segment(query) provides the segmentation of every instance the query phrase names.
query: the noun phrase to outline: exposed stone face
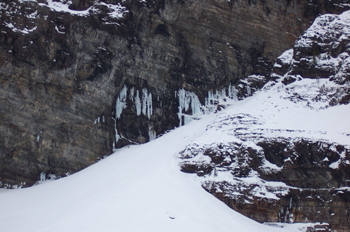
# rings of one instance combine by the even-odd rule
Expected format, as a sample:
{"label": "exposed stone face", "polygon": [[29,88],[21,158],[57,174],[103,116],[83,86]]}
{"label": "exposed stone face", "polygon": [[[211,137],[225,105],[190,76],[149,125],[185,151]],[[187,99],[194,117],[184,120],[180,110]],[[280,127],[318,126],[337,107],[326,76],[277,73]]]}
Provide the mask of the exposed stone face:
{"label": "exposed stone face", "polygon": [[[113,146],[118,147],[131,143],[142,143],[179,125],[178,110],[179,104],[175,92],[182,88],[196,92],[203,104],[208,90],[221,88],[230,84],[237,86],[239,98],[247,95],[246,88],[239,85],[241,79],[252,74],[268,75],[275,57],[292,45],[296,37],[305,30],[316,15],[327,12],[339,12],[345,9],[340,3],[336,5],[328,1],[311,2],[301,1],[162,1],[143,2],[135,1],[105,1],[115,6],[120,2],[126,8],[120,10],[122,17],[111,17],[111,7],[88,1],[76,0],[70,6],[70,10],[86,10],[89,6],[91,11],[86,17],[53,10],[46,6],[46,1],[35,2],[1,1],[0,64],[1,101],[0,110],[1,123],[0,128],[0,182],[28,186],[38,180],[41,172],[54,173],[59,176],[75,172],[93,163],[100,157],[111,153]],[[152,112],[150,116],[142,113],[138,115],[135,101],[137,89],[141,97],[144,88],[151,94]],[[128,97],[124,99],[126,104],[119,118],[116,117],[116,101],[125,85]],[[252,85],[252,91],[262,86],[265,80]],[[132,87],[135,94],[130,97]]]}
{"label": "exposed stone face", "polygon": [[348,211],[349,207],[349,194],[340,191],[330,190],[303,190],[303,191],[292,189],[290,194],[280,199],[280,201],[274,201],[270,202],[259,199],[255,199],[252,204],[245,204],[226,196],[222,193],[212,192],[215,196],[237,211],[259,222],[287,222],[291,219],[295,222],[329,222],[329,228],[333,231],[339,231],[344,232],[349,231],[349,215]]}
{"label": "exposed stone face", "polygon": [[[341,145],[310,141],[301,139],[293,142],[288,139],[282,139],[273,140],[266,138],[255,145],[250,147],[240,143],[220,144],[214,143],[206,146],[192,145],[187,148],[180,154],[181,162],[181,171],[189,173],[194,173],[203,178],[203,188],[237,211],[259,222],[325,222],[329,223],[330,228],[339,231],[348,231],[349,225],[349,202],[350,198],[349,185],[349,170],[350,150]],[[222,175],[233,175],[232,179],[222,179]],[[272,170],[266,162],[276,166]],[[333,166],[339,161],[339,166]],[[198,157],[208,157],[204,159]]]}

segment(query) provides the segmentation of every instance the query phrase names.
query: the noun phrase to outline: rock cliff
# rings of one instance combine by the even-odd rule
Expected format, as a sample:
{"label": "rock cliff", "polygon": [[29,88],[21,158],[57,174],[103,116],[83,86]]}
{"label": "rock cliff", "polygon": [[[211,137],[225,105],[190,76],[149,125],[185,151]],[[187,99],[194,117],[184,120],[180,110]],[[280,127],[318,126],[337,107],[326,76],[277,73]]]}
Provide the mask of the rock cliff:
{"label": "rock cliff", "polygon": [[[349,174],[350,154],[349,145],[350,139],[347,117],[349,110],[349,60],[350,12],[348,11],[340,15],[324,15],[317,18],[312,25],[295,43],[293,49],[288,50],[276,59],[270,81],[248,106],[252,108],[233,108],[230,113],[219,114],[213,124],[207,128],[206,138],[187,147],[180,155],[182,172],[195,173],[202,179],[203,187],[234,209],[260,222],[305,222],[309,221],[327,222],[332,230],[341,231],[349,231],[349,199],[350,195]],[[219,139],[209,139],[213,133]]]}
{"label": "rock cliff", "polygon": [[[337,75],[339,65],[319,66],[317,62],[331,56],[345,62],[348,41],[339,34],[337,46],[322,46],[316,35],[305,39],[314,42],[294,44],[293,65],[282,57],[275,62],[276,57],[293,46],[295,40],[309,27],[316,16],[326,13],[340,13],[350,8],[345,0],[319,1],[285,0],[278,1],[270,0],[122,0],[95,1],[89,0],[58,1],[48,0],[2,0],[0,4],[0,163],[0,182],[2,187],[30,186],[41,179],[65,176],[80,170],[95,162],[115,149],[126,145],[147,142],[175,127],[185,124],[204,111],[214,111],[221,108],[217,104],[220,97],[244,99],[262,88],[269,80],[279,80],[298,89],[296,82],[299,77],[327,78],[340,86],[349,80],[347,75]],[[258,144],[264,151],[247,149],[243,153],[253,157],[255,164],[248,168],[237,171],[237,175],[243,175],[261,164],[264,156],[279,167],[299,147],[302,152],[308,148],[310,159],[303,159],[283,170],[280,175],[260,174],[267,180],[282,180],[294,187],[322,188],[315,183],[301,182],[290,178],[298,176],[300,167],[309,165],[312,172],[298,177],[304,178],[325,171],[330,178],[327,188],[336,188],[343,186],[348,175],[346,169],[338,172],[323,167],[322,159],[327,158],[331,162],[350,153],[345,144],[335,145],[313,141],[288,141],[282,140],[259,140]],[[349,103],[349,88],[325,86],[323,94],[316,94],[322,104],[331,106]],[[285,205],[299,196],[309,199],[309,193],[287,195],[278,203],[283,211],[280,215],[266,213],[264,219],[247,214],[259,221],[280,220],[286,216]],[[206,175],[212,171],[212,166],[198,167],[184,165],[182,170]],[[290,88],[288,97],[294,101],[309,101],[301,93]],[[203,185],[206,189],[226,202],[233,200],[214,191],[212,185]],[[226,158],[210,153],[218,166]],[[332,154],[317,153],[321,146]],[[246,208],[236,203],[227,203],[234,208]],[[257,120],[247,115],[242,115],[243,120]],[[322,168],[312,168],[314,159]],[[274,158],[273,150],[284,151]],[[342,73],[347,73],[347,65],[342,65]],[[348,222],[337,221],[341,228]],[[300,220],[307,218],[315,220],[310,216],[303,215]],[[332,202],[344,202],[344,197]],[[264,210],[270,210],[268,203]],[[325,94],[334,91],[333,95]]]}
{"label": "rock cliff", "polygon": [[[143,143],[185,122],[179,100],[178,91],[182,89],[196,93],[202,105],[209,90],[221,89],[230,85],[235,87],[239,98],[247,96],[266,82],[275,57],[292,45],[294,41],[310,24],[314,17],[321,13],[342,11],[349,6],[340,1],[226,1],[213,0],[201,1],[196,0],[188,1],[82,1],[23,0],[9,1],[0,2],[1,15],[0,52],[1,107],[0,142],[0,181],[7,186],[14,185],[28,186],[34,184],[42,173],[60,176],[75,172],[93,163],[100,157],[110,154],[113,149],[132,143]],[[262,79],[254,79],[249,83],[239,81],[252,74],[266,76]]]}

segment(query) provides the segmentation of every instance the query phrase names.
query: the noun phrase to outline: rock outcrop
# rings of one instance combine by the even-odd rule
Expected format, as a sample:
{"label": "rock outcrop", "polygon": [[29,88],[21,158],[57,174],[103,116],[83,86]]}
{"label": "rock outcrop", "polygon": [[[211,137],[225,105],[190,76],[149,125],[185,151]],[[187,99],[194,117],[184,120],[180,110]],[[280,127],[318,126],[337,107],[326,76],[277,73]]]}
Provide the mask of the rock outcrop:
{"label": "rock outcrop", "polygon": [[[255,148],[238,143],[220,144],[213,144],[206,146],[197,146],[188,147],[181,155],[182,160],[181,167],[183,172],[196,173],[203,178],[203,188],[237,211],[259,222],[284,222],[288,223],[299,222],[328,222],[330,227],[339,231],[348,231],[349,225],[349,217],[348,213],[350,194],[348,185],[350,150],[341,145],[296,139],[292,142],[287,139],[273,140],[265,139],[256,144]],[[206,159],[198,159],[201,155],[209,157]],[[231,178],[224,177],[232,174]]]}
{"label": "rock outcrop", "polygon": [[[346,116],[349,111],[349,65],[350,49],[349,45],[350,27],[350,12],[348,11],[340,15],[325,15],[318,17],[312,25],[295,43],[293,49],[288,50],[278,57],[271,75],[271,80],[255,98],[256,104],[248,105],[257,109],[244,108],[232,109],[232,113],[219,114],[213,124],[207,127],[206,139],[194,143],[186,148],[180,155],[182,172],[195,173],[202,179],[202,186],[229,206],[247,216],[261,222],[327,222],[332,230],[341,231],[349,231],[350,169],[349,124]],[[207,139],[214,133],[213,140]]]}

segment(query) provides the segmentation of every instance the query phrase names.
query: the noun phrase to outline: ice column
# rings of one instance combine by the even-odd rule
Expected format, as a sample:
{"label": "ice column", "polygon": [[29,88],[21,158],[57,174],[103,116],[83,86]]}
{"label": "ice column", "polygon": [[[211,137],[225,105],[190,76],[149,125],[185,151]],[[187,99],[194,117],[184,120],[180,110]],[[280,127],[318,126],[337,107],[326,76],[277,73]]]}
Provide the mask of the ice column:
{"label": "ice column", "polygon": [[232,86],[231,83],[228,88],[228,97],[236,101],[237,101],[237,97],[238,91],[235,87],[236,86]]}
{"label": "ice column", "polygon": [[46,180],[46,173],[42,172],[40,174],[40,181],[42,181],[42,182]]}
{"label": "ice column", "polygon": [[153,113],[152,99],[152,95],[150,92],[148,95],[148,90],[146,89],[142,89],[142,114],[147,115],[147,116],[150,120],[150,117]]}
{"label": "ice column", "polygon": [[150,118],[153,113],[152,97],[152,95],[150,92],[148,96],[147,107],[147,115],[149,119],[150,119]]}
{"label": "ice column", "polygon": [[248,96],[251,96],[251,90],[250,86],[247,85],[246,87]]}
{"label": "ice column", "polygon": [[[205,100],[205,106],[208,107],[217,105],[221,99],[229,98],[235,100],[236,102],[237,98],[237,95],[238,91],[235,87],[230,84],[228,88],[227,89],[227,96],[226,94],[226,90],[225,88],[220,90],[215,90],[215,94],[213,91],[209,90],[208,92],[208,96]],[[250,94],[249,90],[247,88],[247,90],[249,93]]]}
{"label": "ice column", "polygon": [[115,141],[113,143],[113,149],[115,149],[116,145],[116,144],[119,140],[120,139],[120,135],[118,134],[117,127],[117,123],[116,119],[112,118],[114,120],[114,124],[115,136]]}
{"label": "ice column", "polygon": [[137,116],[141,115],[141,101],[139,95],[139,90],[136,91],[135,103]]}
{"label": "ice column", "polygon": [[184,113],[182,113],[188,111],[190,106],[191,106],[192,115],[196,115],[201,114],[201,105],[199,100],[196,94],[192,92],[185,91],[184,89],[180,89],[177,93],[177,95],[179,99],[179,105],[178,109],[179,109],[178,113],[179,121],[179,126],[185,125],[191,121],[192,121],[192,117],[191,116]]}
{"label": "ice column", "polygon": [[[152,97],[152,93],[149,93],[146,88],[142,89],[142,96],[140,96],[140,91],[132,87],[129,91],[125,84],[120,92],[116,102],[115,118],[112,119],[115,121],[114,130],[115,128],[115,142],[113,142],[113,147],[114,149],[120,138],[121,140],[122,135],[118,133],[117,128],[118,118],[119,120],[123,111],[127,106],[127,100],[135,103],[136,113],[138,117],[142,114],[146,116],[150,119],[153,112]],[[149,131],[149,135],[150,139],[155,139],[156,133],[150,127]],[[100,122],[100,116],[94,123]],[[104,117],[102,119],[104,122]],[[135,95],[136,92],[136,97]]]}
{"label": "ice column", "polygon": [[134,96],[134,88],[133,86],[130,90],[129,99],[134,102],[135,101]]}
{"label": "ice column", "polygon": [[127,87],[125,86],[124,86],[119,95],[116,102],[116,118],[119,119],[124,108],[126,108],[127,91]]}
{"label": "ice column", "polygon": [[152,126],[149,126],[149,132],[148,130],[149,137],[149,141],[155,140],[156,138],[156,132],[154,131]]}

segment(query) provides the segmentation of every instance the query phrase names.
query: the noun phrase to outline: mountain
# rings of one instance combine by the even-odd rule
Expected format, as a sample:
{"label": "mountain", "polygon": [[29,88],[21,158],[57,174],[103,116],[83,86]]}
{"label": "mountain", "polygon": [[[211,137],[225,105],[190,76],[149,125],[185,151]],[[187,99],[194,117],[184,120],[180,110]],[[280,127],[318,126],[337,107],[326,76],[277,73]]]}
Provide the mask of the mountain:
{"label": "mountain", "polygon": [[[41,173],[64,176],[82,169],[94,163],[101,157],[111,154],[113,149],[130,144],[144,143],[184,123],[183,113],[196,113],[179,108],[179,92],[183,89],[197,95],[200,103],[204,106],[208,91],[214,92],[231,86],[231,93],[236,92],[239,99],[243,99],[262,87],[268,81],[275,58],[291,47],[296,38],[306,30],[317,15],[327,13],[339,13],[349,8],[346,0],[326,1],[273,0],[253,1],[192,0],[188,1],[158,0],[153,1],[123,0],[94,1],[90,0],[59,1],[47,0],[2,0],[0,4],[1,17],[0,52],[1,103],[0,107],[0,180],[3,186],[30,186],[39,180]],[[248,82],[243,80],[249,76]]]}
{"label": "mountain", "polygon": [[[181,172],[178,165],[178,154],[189,144],[199,139],[208,137],[206,129],[208,125],[217,120],[218,116],[229,112],[223,111],[222,114],[206,116],[187,125],[176,129],[153,141],[140,145],[129,145],[117,151],[112,155],[85,169],[68,177],[53,181],[44,181],[39,185],[28,188],[18,189],[0,189],[0,218],[1,230],[9,232],[56,231],[105,231],[140,231],[144,232],[177,231],[220,231],[225,232],[234,230],[240,232],[246,231],[279,232],[297,232],[308,227],[312,228],[313,224],[277,224],[269,226],[258,223],[234,211],[205,191],[201,187],[201,178]],[[210,139],[216,140],[214,133]]]}
{"label": "mountain", "polygon": [[[230,212],[227,216],[228,208],[210,197],[210,193],[238,212],[259,222],[269,222],[278,227],[294,230],[299,226],[273,223],[326,222],[307,231],[349,231],[349,205],[350,125],[348,120],[350,97],[349,72],[350,11],[346,11],[350,6],[346,1],[197,1],[50,1],[19,0],[1,2],[0,59],[1,96],[0,113],[0,183],[2,188],[20,188],[45,183],[36,187],[20,190],[3,190],[4,218],[7,229],[29,212],[35,212],[28,221],[29,230],[78,229],[82,217],[90,218],[86,225],[92,229],[105,224],[107,231],[119,224],[138,230],[143,230],[137,225],[132,225],[129,220],[141,222],[151,230],[156,223],[146,222],[145,213],[155,205],[149,219],[166,221],[156,230],[171,230],[168,219],[175,220],[177,216],[165,208],[168,204],[186,217],[179,228],[196,227],[214,217],[215,224],[205,224],[202,229],[220,228],[221,218],[225,218],[223,232],[229,228],[247,229],[235,222],[242,220],[252,225],[249,230],[273,230]],[[109,217],[104,220],[106,210],[118,215],[123,211],[128,212],[115,222]],[[207,212],[204,208],[212,204],[220,213]],[[35,217],[45,217],[43,225],[33,223]],[[123,201],[135,199],[131,211]],[[102,159],[95,165],[74,175],[70,175]],[[91,220],[95,212],[100,212],[96,223]],[[117,151],[111,158],[103,159],[113,151]],[[121,196],[113,204],[113,195]],[[36,198],[34,194],[52,196]],[[56,208],[61,211],[53,212],[49,208]],[[178,208],[184,203],[189,208]],[[64,217],[63,210],[70,210]]]}

